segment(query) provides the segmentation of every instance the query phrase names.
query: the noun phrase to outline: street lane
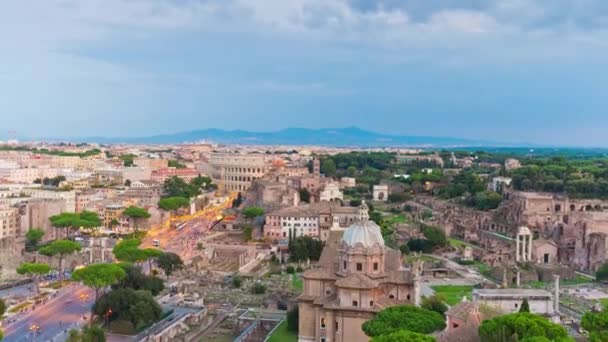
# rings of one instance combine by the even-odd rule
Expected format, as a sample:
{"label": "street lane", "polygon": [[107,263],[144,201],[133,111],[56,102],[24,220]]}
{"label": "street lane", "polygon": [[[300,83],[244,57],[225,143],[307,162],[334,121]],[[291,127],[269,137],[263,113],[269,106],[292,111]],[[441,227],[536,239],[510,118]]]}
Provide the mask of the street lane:
{"label": "street lane", "polygon": [[[70,328],[77,324],[81,324],[86,322],[83,318],[84,315],[89,315],[90,308],[94,300],[94,292],[90,289],[84,286],[77,284],[73,284],[61,290],[57,297],[44,304],[38,304],[34,310],[23,314],[17,318],[16,322],[9,324],[4,327],[4,342],[48,341],[51,341],[65,330]],[[36,325],[40,327],[40,331],[34,336],[30,330],[31,325]]]}

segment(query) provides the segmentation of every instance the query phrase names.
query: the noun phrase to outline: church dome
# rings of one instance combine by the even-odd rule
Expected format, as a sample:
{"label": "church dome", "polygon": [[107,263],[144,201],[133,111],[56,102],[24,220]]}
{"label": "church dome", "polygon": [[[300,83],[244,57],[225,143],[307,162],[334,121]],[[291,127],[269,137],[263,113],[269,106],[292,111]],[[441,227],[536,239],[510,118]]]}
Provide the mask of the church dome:
{"label": "church dome", "polygon": [[342,241],[352,248],[360,242],[365,248],[373,247],[376,243],[380,246],[384,246],[384,240],[382,236],[380,227],[374,222],[365,220],[365,221],[360,220],[353,223],[343,234]]}

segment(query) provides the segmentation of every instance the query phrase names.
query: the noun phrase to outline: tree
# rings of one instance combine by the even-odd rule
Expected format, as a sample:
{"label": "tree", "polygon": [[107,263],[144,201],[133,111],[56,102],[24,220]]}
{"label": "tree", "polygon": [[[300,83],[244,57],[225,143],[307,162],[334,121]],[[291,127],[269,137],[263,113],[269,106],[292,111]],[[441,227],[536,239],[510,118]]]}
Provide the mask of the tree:
{"label": "tree", "polygon": [[157,258],[157,262],[158,266],[162,269],[168,278],[173,272],[182,268],[183,266],[183,262],[181,258],[177,254],[168,252],[169,253],[164,253]]}
{"label": "tree", "polygon": [[201,192],[201,188],[192,182],[188,183],[181,178],[174,176],[164,181],[163,187],[163,197],[183,197],[189,199],[198,196]]}
{"label": "tree", "polygon": [[132,183],[131,180],[127,179],[124,184],[126,187],[130,187]]}
{"label": "tree", "polygon": [[421,307],[428,310],[436,312],[440,314],[444,317],[449,307],[445,304],[444,299],[442,296],[436,294],[430,297],[423,297]]}
{"label": "tree", "polygon": [[435,331],[441,330],[445,328],[445,323],[444,319],[439,313],[410,305],[402,305],[387,308],[381,311],[372,319],[363,324],[362,329],[368,336],[373,337],[389,334],[402,330],[407,330],[423,334],[429,334]]}
{"label": "tree", "polygon": [[113,253],[117,260],[134,263],[141,262],[149,260],[151,251],[150,253],[138,248],[141,243],[140,239],[127,239],[121,241],[113,247]]}
{"label": "tree", "polygon": [[604,310],[600,312],[588,312],[584,314],[581,321],[581,325],[589,334],[589,342],[598,342],[607,341],[608,333],[608,311]]}
{"label": "tree", "polygon": [[119,219],[114,218],[110,221],[110,227],[111,229],[121,224],[120,223],[118,220]]}
{"label": "tree", "polygon": [[232,278],[232,285],[236,288],[240,288],[242,285],[242,278],[240,276],[236,275]]}
{"label": "tree", "polygon": [[371,339],[371,342],[436,342],[436,339],[434,337],[419,333],[413,332],[406,330],[400,330],[392,333],[380,335]]}
{"label": "tree", "polygon": [[296,306],[289,311],[288,310],[287,317],[287,330],[292,332],[296,334],[299,332],[299,308]]}
{"label": "tree", "polygon": [[39,253],[43,255],[52,257],[57,256],[58,258],[58,268],[61,272],[60,276],[62,280],[64,271],[63,266],[63,260],[66,255],[74,253],[81,250],[81,245],[75,242],[68,240],[55,240],[50,244],[46,246],[39,249]]}
{"label": "tree", "polygon": [[425,237],[433,246],[433,248],[439,248],[444,247],[449,245],[449,242],[445,233],[442,229],[438,227],[425,225],[423,224],[421,227],[422,232]]}
{"label": "tree", "polygon": [[336,164],[333,159],[325,159],[321,165],[321,169],[322,173],[326,175],[327,177],[331,177],[335,176],[336,172]]}
{"label": "tree", "polygon": [[151,215],[146,209],[139,207],[135,206],[131,206],[129,207],[123,211],[122,215],[129,218],[130,221],[133,221],[134,231],[137,231],[137,226],[140,220],[142,220],[147,219],[151,217]]}
{"label": "tree", "polygon": [[106,316],[108,320],[112,321],[117,319],[131,322],[136,330],[141,327],[154,322],[161,318],[162,310],[160,306],[149,291],[137,291],[130,288],[120,288],[111,291],[103,295],[97,300],[93,306],[93,312],[99,316]]}
{"label": "tree", "polygon": [[243,215],[248,219],[252,219],[259,216],[263,216],[265,212],[263,211],[265,210],[259,207],[251,206],[253,207],[248,207],[243,210]]}
{"label": "tree", "polygon": [[529,313],[514,313],[483,321],[479,329],[479,335],[482,342],[516,342],[527,338],[540,337],[545,337],[550,340],[564,342],[573,340],[569,338],[566,329],[560,325],[553,323],[541,316]]}
{"label": "tree", "polygon": [[252,226],[248,224],[249,225],[245,225],[245,226],[243,229],[243,233],[245,241],[249,241],[252,240]]}
{"label": "tree", "polygon": [[232,208],[235,209],[239,207],[242,203],[243,202],[242,195],[239,191],[235,200],[233,200],[232,204]]}
{"label": "tree", "polygon": [[158,277],[151,275],[147,275],[143,273],[141,267],[128,263],[122,263],[118,265],[126,272],[126,277],[111,286],[113,289],[126,288],[130,288],[136,290],[143,290],[150,291],[153,296],[158,295],[164,288],[164,282]]}
{"label": "tree", "polygon": [[310,192],[305,188],[303,188],[299,190],[299,194],[300,198],[301,201],[306,203],[310,203]]}
{"label": "tree", "polygon": [[127,276],[124,269],[117,264],[99,263],[101,264],[92,264],[76,270],[72,274],[72,280],[81,282],[95,291],[95,300],[96,302],[99,298],[100,291],[116,283]]}
{"label": "tree", "polygon": [[524,298],[524,299],[520,307],[519,312],[522,313],[530,313],[530,309],[529,304],[527,298]]}
{"label": "tree", "polygon": [[290,259],[294,262],[305,261],[309,259],[314,261],[319,260],[322,250],[324,245],[322,241],[314,239],[308,236],[301,236],[292,240],[290,248]]}
{"label": "tree", "polygon": [[400,193],[392,193],[388,195],[388,201],[392,203],[396,203],[405,202],[410,199],[410,196],[407,194],[403,192],[398,192]]}
{"label": "tree", "polygon": [[255,282],[257,283],[254,283],[251,289],[251,292],[254,294],[262,294],[266,293],[266,285],[260,282]]}
{"label": "tree", "polygon": [[40,263],[22,263],[16,270],[17,274],[26,275],[33,278],[35,287],[36,293],[39,293],[39,288],[38,284],[39,280],[39,277],[50,272],[50,267],[48,264]]}
{"label": "tree", "polygon": [[173,212],[179,209],[180,208],[184,208],[190,206],[190,202],[188,198],[182,197],[169,197],[160,199],[158,204],[160,208],[164,210]]}
{"label": "tree", "polygon": [[27,245],[33,248],[37,247],[38,244],[45,234],[43,230],[37,228],[33,228],[29,230],[26,232]]}
{"label": "tree", "polygon": [[96,213],[88,211],[83,211],[80,213],[74,213],[66,212],[56,215],[52,216],[49,218],[53,227],[60,229],[64,229],[67,237],[69,235],[69,231],[73,229],[84,228],[92,228],[101,226],[101,221]]}
{"label": "tree", "polygon": [[105,334],[104,330],[96,326],[85,326],[81,332],[74,329],[70,330],[68,337],[66,342],[105,342],[106,340]]}
{"label": "tree", "polygon": [[595,275],[597,280],[599,281],[603,281],[608,280],[608,263],[603,263],[605,264],[601,265],[599,269],[597,270]]}

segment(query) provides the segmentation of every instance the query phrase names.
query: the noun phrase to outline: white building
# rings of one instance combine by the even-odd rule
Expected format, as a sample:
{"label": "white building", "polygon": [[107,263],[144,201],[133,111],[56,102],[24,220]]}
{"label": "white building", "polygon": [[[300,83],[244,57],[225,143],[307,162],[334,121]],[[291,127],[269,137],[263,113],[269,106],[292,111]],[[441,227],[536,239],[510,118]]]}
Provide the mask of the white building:
{"label": "white building", "polygon": [[505,313],[511,313],[519,311],[524,300],[527,299],[530,308],[530,312],[541,315],[552,316],[556,313],[554,297],[551,293],[545,290],[537,289],[508,288],[504,289],[473,289],[473,302],[494,307]]}
{"label": "white building", "polygon": [[512,181],[512,178],[508,177],[494,177],[488,185],[489,189],[493,191],[497,192],[501,190],[510,186]]}
{"label": "white building", "polygon": [[338,200],[342,201],[343,199],[343,194],[339,187],[337,183],[332,182],[327,184],[326,184],[324,188],[320,193],[320,198],[319,196],[320,201],[333,201]]}
{"label": "white building", "polygon": [[387,201],[388,197],[389,191],[388,185],[384,184],[379,184],[381,185],[374,185],[373,188],[373,200],[376,201],[383,201],[383,202]]}

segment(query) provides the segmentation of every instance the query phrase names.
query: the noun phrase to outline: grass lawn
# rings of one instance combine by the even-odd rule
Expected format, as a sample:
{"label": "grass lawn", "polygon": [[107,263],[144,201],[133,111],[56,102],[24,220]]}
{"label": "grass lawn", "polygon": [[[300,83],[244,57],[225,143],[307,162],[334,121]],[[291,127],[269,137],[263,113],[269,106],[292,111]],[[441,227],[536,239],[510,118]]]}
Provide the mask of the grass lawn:
{"label": "grass lawn", "polygon": [[426,263],[432,263],[438,260],[434,258],[433,257],[428,255],[423,255],[419,256],[417,255],[415,256],[412,254],[409,255],[406,255],[406,259],[408,263],[411,263],[415,261],[421,260],[425,262]]}
{"label": "grass lawn", "polygon": [[303,281],[301,277],[297,275],[293,274],[295,275],[292,275],[292,288],[296,290],[303,291]]}
{"label": "grass lawn", "polygon": [[392,226],[396,224],[398,224],[407,223],[408,221],[405,215],[403,214],[397,214],[399,215],[394,215],[386,218],[385,220],[388,224]]}
{"label": "grass lawn", "polygon": [[275,329],[271,336],[269,336],[268,342],[297,342],[298,339],[296,334],[287,330],[287,321],[283,321],[279,326],[277,329]]}
{"label": "grass lawn", "polygon": [[470,246],[470,244],[461,240],[456,239],[452,238],[449,238],[449,242],[451,246],[458,248],[468,246]]}
{"label": "grass lawn", "polygon": [[447,304],[452,306],[460,302],[465,295],[468,299],[472,299],[471,295],[473,288],[472,286],[447,285],[437,285],[439,286],[434,286],[430,287],[435,291],[435,293],[444,297]]}
{"label": "grass lawn", "polygon": [[600,303],[602,306],[603,307],[608,307],[608,298],[602,298],[601,300],[600,298]]}

